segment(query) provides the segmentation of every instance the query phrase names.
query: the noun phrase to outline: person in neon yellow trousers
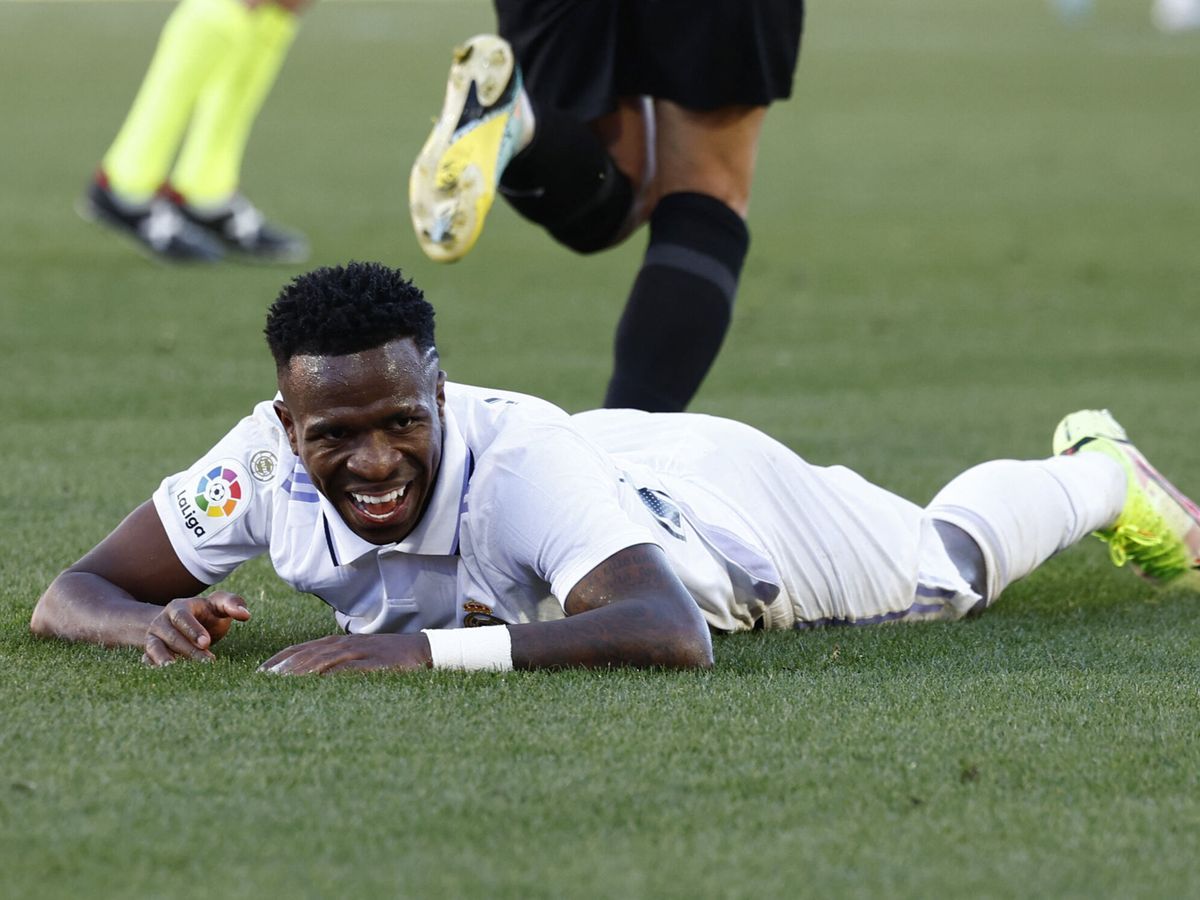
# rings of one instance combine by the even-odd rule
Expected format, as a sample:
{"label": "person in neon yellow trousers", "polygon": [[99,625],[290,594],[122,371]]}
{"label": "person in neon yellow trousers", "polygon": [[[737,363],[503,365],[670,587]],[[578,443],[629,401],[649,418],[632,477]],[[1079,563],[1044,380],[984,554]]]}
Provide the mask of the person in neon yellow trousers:
{"label": "person in neon yellow trousers", "polygon": [[305,237],[272,225],[238,190],[240,167],[252,124],[280,70],[297,29],[298,12],[307,0],[181,0],[164,26],[155,54],[127,117],[80,203],[80,213],[131,238],[154,257],[175,262],[215,262],[231,254],[258,261],[299,263],[309,255]]}

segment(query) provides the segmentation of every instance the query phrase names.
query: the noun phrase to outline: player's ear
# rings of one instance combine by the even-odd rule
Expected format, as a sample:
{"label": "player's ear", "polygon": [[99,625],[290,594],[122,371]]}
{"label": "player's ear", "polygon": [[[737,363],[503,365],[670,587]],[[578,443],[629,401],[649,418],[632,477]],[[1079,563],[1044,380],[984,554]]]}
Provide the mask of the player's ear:
{"label": "player's ear", "polygon": [[276,414],[287,433],[292,452],[299,457],[299,449],[296,434],[296,429],[294,420],[284,400],[276,399],[273,404]]}
{"label": "player's ear", "polygon": [[438,413],[440,419],[444,417],[445,395],[445,388],[446,376],[445,372],[439,369],[437,377],[436,398]]}

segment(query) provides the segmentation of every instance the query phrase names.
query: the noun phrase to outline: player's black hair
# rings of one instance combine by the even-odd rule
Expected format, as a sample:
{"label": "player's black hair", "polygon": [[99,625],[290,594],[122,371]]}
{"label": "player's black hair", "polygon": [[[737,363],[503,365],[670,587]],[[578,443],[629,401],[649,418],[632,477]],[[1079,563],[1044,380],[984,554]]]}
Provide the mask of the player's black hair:
{"label": "player's black hair", "polygon": [[425,351],[434,350],[434,311],[420,290],[398,270],[378,263],[352,261],[344,266],[319,268],[299,276],[284,287],[268,311],[264,332],[277,367],[283,369],[295,355],[339,356],[375,348],[397,339],[412,338],[418,349]]}

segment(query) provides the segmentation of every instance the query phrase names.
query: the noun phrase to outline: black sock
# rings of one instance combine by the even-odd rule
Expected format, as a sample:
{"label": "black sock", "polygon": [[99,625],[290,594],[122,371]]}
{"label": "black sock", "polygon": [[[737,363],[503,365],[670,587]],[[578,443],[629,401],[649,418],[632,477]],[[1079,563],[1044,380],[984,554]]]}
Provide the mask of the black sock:
{"label": "black sock", "polygon": [[742,218],[717,198],[697,193],[674,193],[661,198],[650,219],[650,242],[617,330],[615,345],[615,367],[603,405],[610,408],[636,408],[651,411],[680,411],[688,405],[716,357],[729,324],[739,276],[749,243],[749,232]]}
{"label": "black sock", "polygon": [[507,164],[500,181],[500,192],[520,214],[542,226],[559,242],[581,253],[595,252],[613,244],[632,206],[633,190],[629,178],[618,169],[602,144],[586,124],[569,114],[555,110],[536,108],[534,140]]}

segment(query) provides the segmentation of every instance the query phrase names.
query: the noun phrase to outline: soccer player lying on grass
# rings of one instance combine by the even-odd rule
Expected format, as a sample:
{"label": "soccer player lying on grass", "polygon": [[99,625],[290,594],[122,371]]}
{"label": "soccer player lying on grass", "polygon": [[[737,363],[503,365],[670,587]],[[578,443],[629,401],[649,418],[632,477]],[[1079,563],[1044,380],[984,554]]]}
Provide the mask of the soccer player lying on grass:
{"label": "soccer player lying on grass", "polygon": [[959,618],[995,602],[1005,587],[1093,530],[1110,543],[1113,559],[1158,582],[1168,582],[1200,566],[1200,511],[1147,463],[1107,412],[1083,411],[1066,416],[1054,435],[1055,458],[986,462],[958,476],[923,509],[844,469],[816,467],[747,425],[707,416],[604,409],[572,416],[536,398],[449,383],[438,366],[431,307],[400,273],[375,264],[352,264],[302,275],[284,289],[269,313],[265,332],[277,366],[280,398],[262,403],[189,470],[166,478],[151,498],[49,586],[34,610],[31,626],[36,634],[141,648],[151,665],[212,657],[212,645],[249,612],[242,598],[221,591],[199,596],[245,561],[266,551],[283,581],[325,600],[346,633],[285,648],[262,665],[276,673],[423,668],[493,669],[620,665],[704,668],[712,664],[711,632]]}

